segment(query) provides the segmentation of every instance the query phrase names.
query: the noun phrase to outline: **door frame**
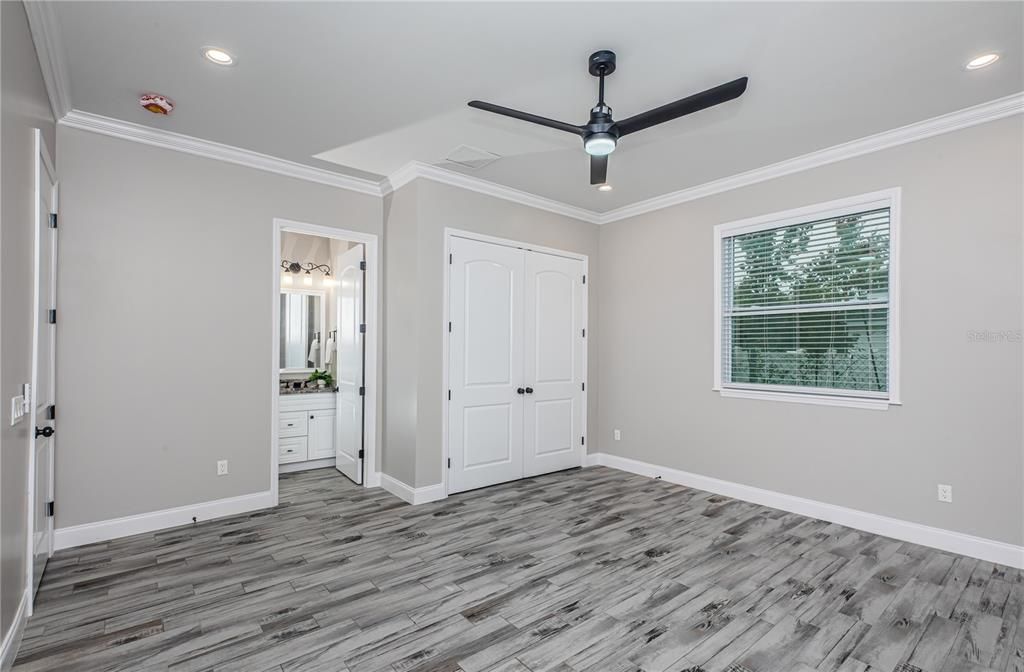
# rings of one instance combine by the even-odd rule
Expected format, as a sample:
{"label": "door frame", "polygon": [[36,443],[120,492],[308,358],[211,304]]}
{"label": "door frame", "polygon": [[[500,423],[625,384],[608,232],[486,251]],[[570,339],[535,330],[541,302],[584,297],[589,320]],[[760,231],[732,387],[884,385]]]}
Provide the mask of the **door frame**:
{"label": "door frame", "polygon": [[[450,320],[450,278],[451,266],[449,259],[452,238],[461,238],[563,257],[583,262],[583,274],[589,277],[589,257],[584,254],[453,228],[447,226],[444,230],[444,241],[442,262],[443,268],[443,308],[440,326],[442,334],[442,383],[441,387],[442,427],[442,457],[440,465],[445,496],[449,496],[449,470],[447,466],[449,456],[449,381],[450,335],[448,324]],[[581,429],[584,439],[583,451],[584,463],[588,449],[587,415],[588,389],[582,389]],[[583,329],[589,330],[589,291],[590,283],[585,282],[582,287],[583,291]],[[588,382],[589,335],[583,339],[583,383]]]}
{"label": "door frame", "polygon": [[[42,185],[39,180],[39,171],[34,159],[41,159],[43,166],[52,178],[53,184],[50,200],[51,215],[58,212],[58,181],[53,159],[40,129],[33,129],[35,151],[33,165],[34,170],[33,241],[34,258],[33,269],[32,314],[33,318],[32,337],[30,410],[28,416],[28,466],[27,535],[26,590],[29,596],[26,615],[31,616],[34,609],[35,518],[36,482],[35,441],[34,429],[38,426],[37,401],[39,358],[38,344],[40,335],[38,314],[40,286],[39,280],[41,255],[40,221],[42,216],[40,205]],[[51,445],[50,474],[51,488],[55,487],[54,482],[57,436],[50,437]],[[54,549],[54,519],[49,518],[50,533],[48,554],[52,556]],[[54,364],[51,374],[56,382],[56,337],[51,351]],[[55,282],[57,259],[55,254],[52,259]],[[56,284],[52,290],[56,295]],[[55,228],[53,235],[57,236]]]}
{"label": "door frame", "polygon": [[378,393],[378,352],[381,336],[378,319],[378,304],[380,271],[378,235],[280,218],[273,218],[272,275],[271,369],[272,375],[269,455],[271,466],[271,491],[275,507],[279,502],[278,478],[279,472],[277,447],[279,427],[279,389],[280,369],[279,354],[280,342],[281,232],[305,234],[363,244],[366,262],[364,319],[367,326],[364,341],[365,347],[364,382],[365,387],[363,428],[364,442],[364,487],[376,487],[380,485],[380,469],[377,458],[379,451],[377,425]]}

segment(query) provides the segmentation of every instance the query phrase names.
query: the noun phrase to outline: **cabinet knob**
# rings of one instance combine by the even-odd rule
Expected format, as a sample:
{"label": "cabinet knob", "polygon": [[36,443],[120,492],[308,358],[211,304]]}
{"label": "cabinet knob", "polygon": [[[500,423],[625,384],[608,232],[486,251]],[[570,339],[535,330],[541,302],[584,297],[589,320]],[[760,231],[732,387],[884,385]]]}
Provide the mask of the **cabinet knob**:
{"label": "cabinet knob", "polygon": [[313,415],[310,415],[309,418],[311,419],[315,419]]}

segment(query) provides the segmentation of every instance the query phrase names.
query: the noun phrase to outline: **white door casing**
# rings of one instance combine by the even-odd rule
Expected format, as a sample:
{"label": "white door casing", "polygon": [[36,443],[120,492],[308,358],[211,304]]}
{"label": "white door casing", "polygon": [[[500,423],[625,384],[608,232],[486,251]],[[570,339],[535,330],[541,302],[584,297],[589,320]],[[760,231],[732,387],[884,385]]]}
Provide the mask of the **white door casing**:
{"label": "white door casing", "polygon": [[456,492],[521,478],[523,473],[522,435],[523,431],[523,396],[516,391],[524,386],[522,325],[523,305],[523,250],[459,238],[452,238],[449,287],[451,322],[449,376],[451,395],[449,403],[449,492]]}
{"label": "white door casing", "polygon": [[524,476],[531,476],[581,466],[584,449],[582,423],[584,352],[583,315],[583,265],[580,260],[529,251],[525,255],[524,332],[526,394],[524,398]]}
{"label": "white door casing", "polygon": [[57,230],[51,217],[57,213],[56,190],[56,175],[41,133],[36,129],[36,210],[34,303],[35,317],[32,359],[32,398],[29,433],[30,438],[29,515],[29,546],[28,581],[33,597],[38,589],[46,563],[53,551],[53,519],[48,506],[54,499],[54,437],[45,435],[35,436],[34,428],[55,428],[55,419],[50,418],[50,411],[55,405],[55,375],[56,325],[49,312],[56,309]]}
{"label": "white door casing", "polygon": [[362,330],[364,322],[364,245],[358,244],[338,255],[335,261],[335,277],[340,283],[336,289],[338,325],[336,344],[337,352],[337,397],[335,425],[336,429],[335,446],[336,469],[359,485],[363,482],[363,466],[362,462],[364,410],[364,334]]}

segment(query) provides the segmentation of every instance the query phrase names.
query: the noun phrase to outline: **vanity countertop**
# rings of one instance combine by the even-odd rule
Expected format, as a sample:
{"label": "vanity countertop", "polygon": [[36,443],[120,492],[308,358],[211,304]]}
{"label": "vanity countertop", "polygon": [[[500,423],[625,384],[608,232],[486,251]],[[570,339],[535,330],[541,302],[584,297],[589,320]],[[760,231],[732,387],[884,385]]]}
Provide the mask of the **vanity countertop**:
{"label": "vanity countertop", "polygon": [[336,392],[336,388],[332,387],[316,388],[318,387],[304,387],[300,388],[286,387],[281,386],[279,393],[283,396],[287,395],[308,394],[323,394]]}

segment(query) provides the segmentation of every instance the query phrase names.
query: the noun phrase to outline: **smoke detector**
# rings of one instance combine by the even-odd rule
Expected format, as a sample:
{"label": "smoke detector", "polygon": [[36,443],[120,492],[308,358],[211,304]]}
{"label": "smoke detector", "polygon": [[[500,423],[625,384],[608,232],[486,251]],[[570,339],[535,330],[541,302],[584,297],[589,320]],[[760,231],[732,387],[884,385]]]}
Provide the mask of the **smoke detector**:
{"label": "smoke detector", "polygon": [[155,114],[168,115],[174,109],[174,105],[173,101],[163,95],[152,93],[148,93],[140,96],[139,103],[144,109]]}

